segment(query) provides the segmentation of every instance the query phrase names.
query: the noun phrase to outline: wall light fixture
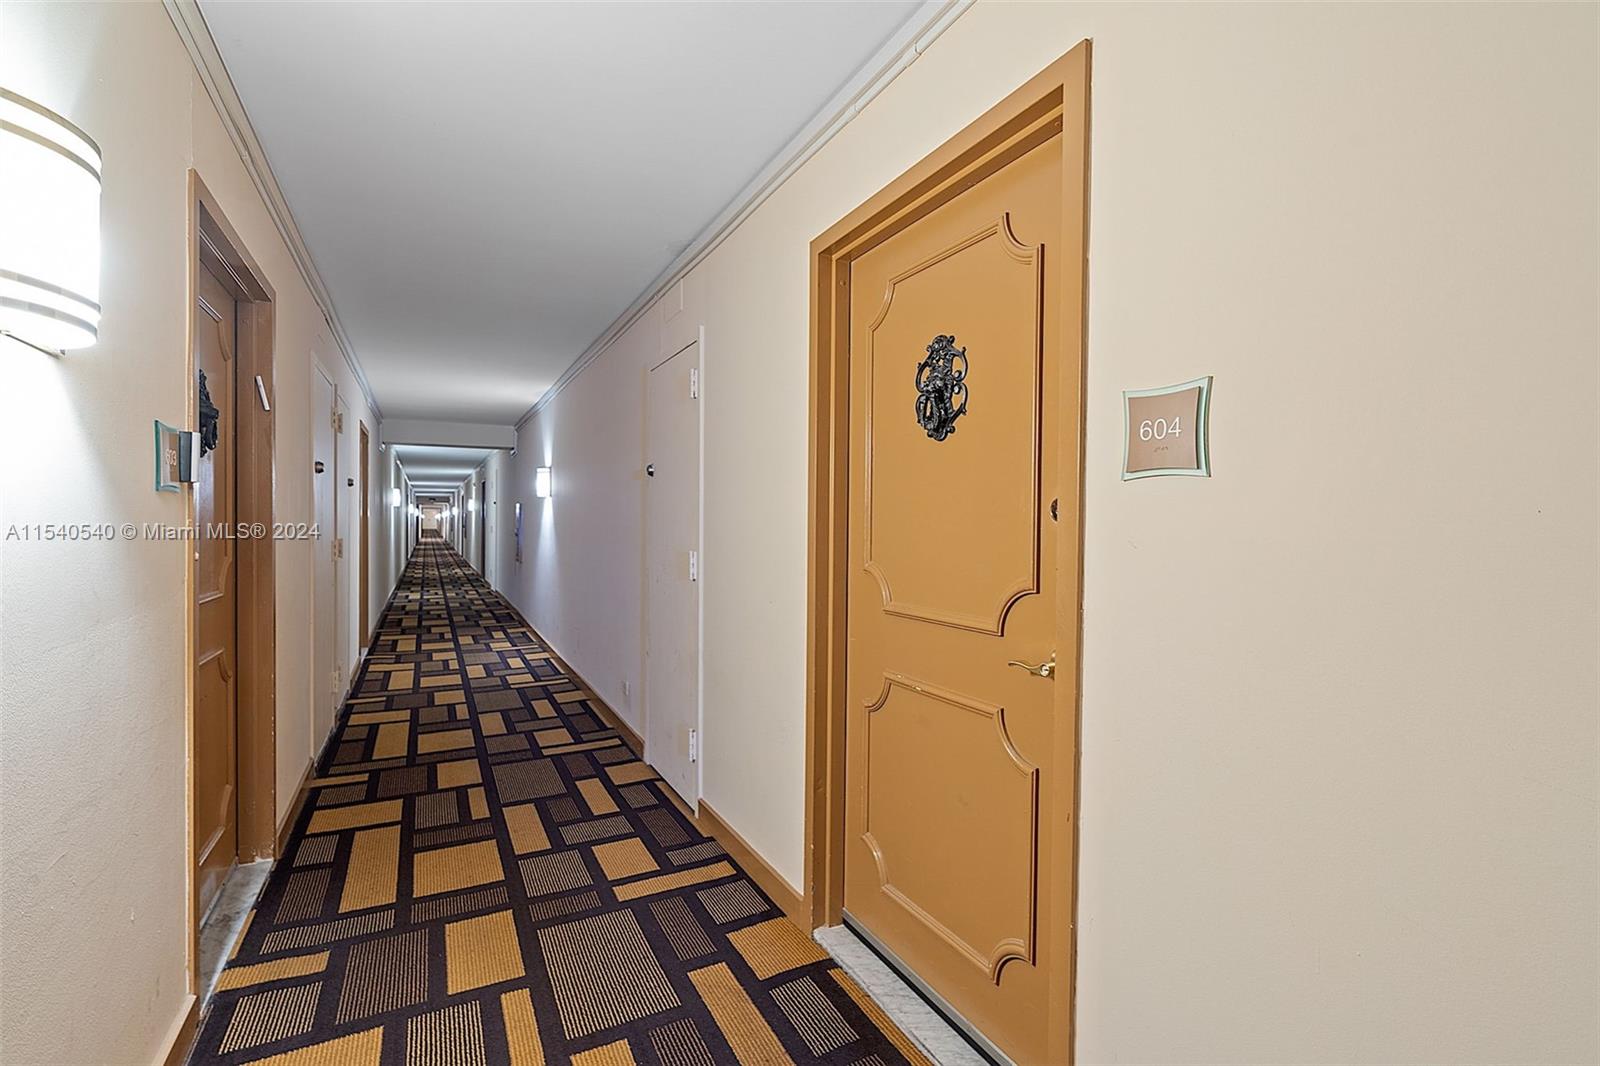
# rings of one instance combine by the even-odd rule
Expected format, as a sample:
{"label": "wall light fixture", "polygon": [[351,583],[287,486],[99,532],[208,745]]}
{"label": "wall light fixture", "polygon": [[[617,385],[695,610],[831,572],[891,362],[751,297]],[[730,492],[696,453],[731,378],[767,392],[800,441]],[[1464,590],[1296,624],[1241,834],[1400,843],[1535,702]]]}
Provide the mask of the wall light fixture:
{"label": "wall light fixture", "polygon": [[16,93],[0,87],[0,333],[46,352],[91,346],[96,342],[99,320],[101,153],[94,141],[64,117]]}
{"label": "wall light fixture", "polygon": [[535,493],[537,498],[549,498],[552,494],[552,468],[547,466],[536,467],[535,482]]}

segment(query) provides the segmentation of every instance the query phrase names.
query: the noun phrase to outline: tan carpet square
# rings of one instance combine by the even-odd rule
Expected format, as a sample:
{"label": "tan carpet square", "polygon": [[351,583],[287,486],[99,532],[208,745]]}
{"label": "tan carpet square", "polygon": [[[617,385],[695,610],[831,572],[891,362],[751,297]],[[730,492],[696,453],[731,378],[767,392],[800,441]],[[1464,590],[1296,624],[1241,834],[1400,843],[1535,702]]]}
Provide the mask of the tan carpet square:
{"label": "tan carpet square", "polygon": [[313,814],[307,830],[307,834],[315,834],[365,826],[400,821],[403,801],[395,799],[343,807],[319,810]]}
{"label": "tan carpet square", "polygon": [[763,980],[788,970],[826,959],[827,953],[788,918],[780,917],[728,933],[728,939],[744,958],[756,975]]}
{"label": "tan carpet square", "polygon": [[420,734],[417,738],[417,750],[419,754],[446,751],[472,747],[475,743],[472,729],[456,729]]}
{"label": "tan carpet square", "polygon": [[635,876],[657,870],[659,866],[639,838],[635,837],[608,843],[595,845],[593,849],[595,856],[607,878],[613,880]]}
{"label": "tan carpet square", "polygon": [[380,725],[373,751],[373,759],[383,759],[400,757],[407,754],[410,729],[409,722],[393,722]]}
{"label": "tan carpet square", "polygon": [[690,979],[699,993],[740,1063],[760,1063],[764,1066],[781,1066],[793,1063],[777,1037],[726,964],[718,963],[689,973]]}
{"label": "tan carpet square", "polygon": [[368,1029],[303,1047],[294,1048],[293,1052],[284,1052],[253,1062],[250,1066],[377,1066],[384,1053],[384,1032],[380,1026],[375,1029]]}
{"label": "tan carpet square", "polygon": [[417,853],[414,857],[413,890],[415,896],[421,897],[503,880],[504,876],[496,843],[491,840]]}
{"label": "tan carpet square", "polygon": [[634,761],[607,767],[607,772],[613,782],[622,785],[655,778],[657,773],[647,764],[638,761]]}
{"label": "tan carpet square", "polygon": [[572,1055],[571,1066],[636,1066],[636,1061],[633,1055],[628,1041],[623,1039]]}
{"label": "tan carpet square", "polygon": [[548,849],[551,843],[536,805],[528,803],[503,808],[503,813],[514,852],[518,856]]}
{"label": "tan carpet square", "polygon": [[305,976],[322,972],[326,967],[330,952],[323,951],[312,955],[295,956],[253,965],[230,967],[221,974],[215,986],[218,991],[235,989],[286,978]]}
{"label": "tan carpet square", "polygon": [[440,762],[436,767],[438,789],[447,789],[482,783],[481,769],[476,759]]}
{"label": "tan carpet square", "polygon": [[521,977],[525,973],[521,949],[512,913],[508,910],[447,924],[445,928],[447,985],[450,995]]}
{"label": "tan carpet square", "polygon": [[592,814],[599,815],[614,813],[619,809],[603,782],[596,778],[584,778],[575,784]]}
{"label": "tan carpet square", "polygon": [[645,879],[616,887],[614,891],[618,899],[626,901],[661,892],[669,891],[691,885],[732,875],[736,871],[730,863],[723,861],[711,865]]}
{"label": "tan carpet square", "polygon": [[573,738],[570,732],[564,728],[553,728],[536,731],[533,735],[536,742],[543,748],[559,745],[569,744],[573,742]]}
{"label": "tan carpet square", "polygon": [[359,831],[355,835],[351,850],[339,908],[343,912],[392,904],[396,901],[400,838],[400,826],[394,826]]}

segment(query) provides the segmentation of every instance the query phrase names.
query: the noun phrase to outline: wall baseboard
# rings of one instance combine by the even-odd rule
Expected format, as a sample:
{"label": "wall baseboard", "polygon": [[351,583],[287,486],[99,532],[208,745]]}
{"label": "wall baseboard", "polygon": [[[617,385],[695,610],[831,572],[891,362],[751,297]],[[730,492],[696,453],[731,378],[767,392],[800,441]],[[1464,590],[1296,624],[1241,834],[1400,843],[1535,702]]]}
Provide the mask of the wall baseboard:
{"label": "wall baseboard", "polygon": [[308,785],[315,772],[316,760],[308,760],[297,788],[295,796],[287,816],[282,824],[278,827],[274,857],[281,857],[286,847],[288,838],[302,811],[306,802],[308,793]]}
{"label": "wall baseboard", "polygon": [[[791,920],[808,932],[812,929],[809,902],[793,887],[720,816],[700,797],[696,810],[679,798],[663,778],[659,783],[685,814],[707,835],[714,838]],[[615,713],[595,692],[593,687],[559,655],[549,641],[518,612],[522,621],[544,646],[562,671],[588,692],[588,701],[602,720],[619,733],[640,760],[644,759],[643,739]]]}
{"label": "wall baseboard", "polygon": [[784,912],[789,918],[807,932],[812,929],[810,909],[802,893],[798,891],[745,841],[705,800],[701,797],[696,821],[703,832],[717,840],[735,861]]}
{"label": "wall baseboard", "polygon": [[184,1066],[191,1051],[197,1032],[201,1004],[199,996],[189,995],[187,1006],[171,1038],[164,1055],[158,1060],[162,1066]]}
{"label": "wall baseboard", "polygon": [[599,697],[594,687],[560,655],[549,640],[544,637],[510,602],[509,597],[502,595],[507,603],[516,611],[519,619],[539,641],[562,672],[582,687],[587,694],[587,700],[595,710],[598,717],[617,732],[638,758],[644,759],[644,742],[641,736]]}
{"label": "wall baseboard", "polygon": [[644,740],[615,711],[598,696],[593,687],[575,670],[541,637],[549,653],[563,673],[579,684],[587,694],[587,701],[598,715],[607,725],[616,730],[638,758],[644,759]]}

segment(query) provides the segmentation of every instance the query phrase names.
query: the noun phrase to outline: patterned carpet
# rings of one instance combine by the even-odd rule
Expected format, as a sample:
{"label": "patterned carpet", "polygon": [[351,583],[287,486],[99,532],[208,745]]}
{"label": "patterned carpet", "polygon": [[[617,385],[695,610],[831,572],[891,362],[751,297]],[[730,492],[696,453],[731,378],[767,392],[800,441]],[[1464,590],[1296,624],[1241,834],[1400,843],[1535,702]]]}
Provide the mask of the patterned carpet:
{"label": "patterned carpet", "polygon": [[875,1004],[696,827],[668,790],[591,709],[585,691],[563,672],[518,614],[442,541],[429,537],[417,548],[386,611],[289,844],[255,907],[204,1019],[191,1062],[314,1066],[536,1064],[700,1066],[724,1063],[824,1063],[855,1066],[927,1063]]}

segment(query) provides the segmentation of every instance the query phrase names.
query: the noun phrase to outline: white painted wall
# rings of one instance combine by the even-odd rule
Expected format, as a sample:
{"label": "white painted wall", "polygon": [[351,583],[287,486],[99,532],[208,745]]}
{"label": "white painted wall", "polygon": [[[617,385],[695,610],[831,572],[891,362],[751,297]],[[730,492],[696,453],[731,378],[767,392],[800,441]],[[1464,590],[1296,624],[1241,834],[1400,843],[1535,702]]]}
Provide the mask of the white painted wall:
{"label": "white painted wall", "polygon": [[[454,490],[465,502],[478,500],[480,483],[487,482],[486,501],[482,509],[473,510],[470,502],[463,503],[462,540],[465,546],[463,554],[493,587],[499,588],[503,578],[504,560],[511,558],[500,543],[507,535],[505,527],[511,520],[510,504],[501,505],[501,496],[507,469],[510,461],[509,451],[494,451]],[[482,542],[488,558],[481,558],[479,524],[487,524],[486,535]]]}
{"label": "white painted wall", "polygon": [[[186,983],[185,629],[184,544],[122,539],[86,542],[0,541],[0,1032],[0,1062],[142,1063],[161,1059],[189,1005]],[[57,360],[0,340],[0,416],[27,444],[0,465],[0,538],[11,524],[184,522],[183,496],[153,492],[151,419],[186,424],[187,170],[196,168],[276,290],[275,519],[287,523],[312,521],[310,438],[312,359],[334,370],[349,412],[347,440],[357,417],[378,428],[194,71],[160,4],[38,4],[5,0],[0,12],[0,83],[66,115],[97,139],[104,153],[102,303],[100,343]],[[314,749],[311,710],[312,588],[310,542],[284,539],[277,544],[277,803],[285,817]]]}
{"label": "white painted wall", "polygon": [[[660,345],[660,308],[651,309],[565,390],[560,398],[521,429],[504,499],[523,502],[523,560],[500,586],[554,649],[634,729],[643,731],[636,703],[642,667],[642,596],[643,378]],[[552,467],[553,495],[545,500],[534,497],[534,472],[539,465]],[[507,530],[506,558],[514,557]]]}
{"label": "white painted wall", "polygon": [[[374,568],[370,576],[370,620],[375,629],[410,551],[409,506],[413,502],[410,484],[393,448],[381,447],[375,435],[372,444],[372,468],[375,494],[371,503],[372,531],[376,540],[374,547]],[[398,509],[393,506],[391,492],[397,489],[401,493],[401,503]]]}
{"label": "white painted wall", "polygon": [[[705,325],[705,798],[791,882],[802,877],[808,241],[1079,40],[1094,38],[1078,1048],[1081,1062],[1596,1062],[1596,365],[1597,9],[1593,6],[977,4],[693,272]],[[642,363],[661,341],[657,306],[521,429],[505,499],[525,503],[523,560],[504,588],[556,648],[635,728],[639,661]],[[1121,390],[1181,381],[1215,373],[1214,478],[1120,482]],[[555,498],[533,499],[533,467],[554,466]]]}

